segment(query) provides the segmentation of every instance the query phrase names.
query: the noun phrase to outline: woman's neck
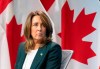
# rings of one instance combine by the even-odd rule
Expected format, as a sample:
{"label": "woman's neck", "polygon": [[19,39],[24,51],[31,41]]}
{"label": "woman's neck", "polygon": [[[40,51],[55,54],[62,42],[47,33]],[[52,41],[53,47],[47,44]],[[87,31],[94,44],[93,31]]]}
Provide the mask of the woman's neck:
{"label": "woman's neck", "polygon": [[34,50],[39,48],[43,46],[45,43],[41,40],[34,40],[34,49],[33,47]]}
{"label": "woman's neck", "polygon": [[44,45],[45,44],[34,44],[34,49],[33,47],[34,51],[36,49],[38,49]]}

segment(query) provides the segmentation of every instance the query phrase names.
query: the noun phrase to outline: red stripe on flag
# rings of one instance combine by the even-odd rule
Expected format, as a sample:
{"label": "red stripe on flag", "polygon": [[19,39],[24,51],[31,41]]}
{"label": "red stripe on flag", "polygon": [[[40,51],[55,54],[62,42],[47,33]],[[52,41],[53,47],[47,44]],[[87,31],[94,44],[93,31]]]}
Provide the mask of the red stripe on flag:
{"label": "red stripe on flag", "polygon": [[51,7],[54,2],[54,0],[40,0],[46,10],[47,11],[48,11],[50,7]]}
{"label": "red stripe on flag", "polygon": [[0,0],[0,15],[2,13],[7,6],[12,0]]}
{"label": "red stripe on flag", "polygon": [[6,28],[6,32],[8,44],[9,46],[10,57],[11,65],[12,69],[14,69],[14,66],[16,61],[16,57],[18,49],[19,44],[24,41],[25,41],[24,36],[20,36],[22,25],[21,23],[21,25],[17,25],[17,23],[14,15],[13,17],[9,24],[7,24]]}

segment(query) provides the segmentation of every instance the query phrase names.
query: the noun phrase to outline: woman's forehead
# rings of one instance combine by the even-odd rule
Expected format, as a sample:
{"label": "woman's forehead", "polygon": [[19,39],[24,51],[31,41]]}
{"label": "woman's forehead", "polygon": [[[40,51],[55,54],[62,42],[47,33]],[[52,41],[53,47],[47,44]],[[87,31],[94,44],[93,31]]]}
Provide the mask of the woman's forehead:
{"label": "woman's forehead", "polygon": [[38,22],[42,23],[42,21],[40,17],[41,16],[34,16],[32,19],[32,23],[37,22]]}

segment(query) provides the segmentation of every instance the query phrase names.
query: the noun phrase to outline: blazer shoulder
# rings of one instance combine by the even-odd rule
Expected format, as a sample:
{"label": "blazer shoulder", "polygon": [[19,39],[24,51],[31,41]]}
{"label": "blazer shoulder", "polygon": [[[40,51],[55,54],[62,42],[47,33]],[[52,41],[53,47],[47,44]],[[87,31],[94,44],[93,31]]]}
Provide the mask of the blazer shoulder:
{"label": "blazer shoulder", "polygon": [[21,42],[19,45],[19,50],[24,50],[25,46],[25,42]]}
{"label": "blazer shoulder", "polygon": [[20,45],[21,46],[25,45],[25,42],[21,42]]}
{"label": "blazer shoulder", "polygon": [[55,42],[51,41],[53,42],[50,42],[49,41],[48,46],[50,49],[55,48],[60,48],[61,50],[61,46]]}
{"label": "blazer shoulder", "polygon": [[47,61],[46,65],[46,69],[50,69],[55,68],[56,69],[60,69],[61,63],[62,54],[61,47],[60,45],[54,42],[50,42],[48,45],[49,48],[47,49],[49,49],[47,55],[46,59],[47,58],[46,62]]}

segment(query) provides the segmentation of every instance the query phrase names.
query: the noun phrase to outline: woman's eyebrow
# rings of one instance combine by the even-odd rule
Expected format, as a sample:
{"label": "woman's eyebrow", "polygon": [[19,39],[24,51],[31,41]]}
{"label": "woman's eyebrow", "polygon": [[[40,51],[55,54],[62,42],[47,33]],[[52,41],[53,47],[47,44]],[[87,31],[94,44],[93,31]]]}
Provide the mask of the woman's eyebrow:
{"label": "woman's eyebrow", "polygon": [[31,22],[34,24],[39,23],[37,22]]}

